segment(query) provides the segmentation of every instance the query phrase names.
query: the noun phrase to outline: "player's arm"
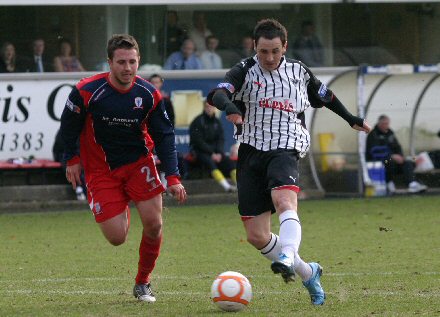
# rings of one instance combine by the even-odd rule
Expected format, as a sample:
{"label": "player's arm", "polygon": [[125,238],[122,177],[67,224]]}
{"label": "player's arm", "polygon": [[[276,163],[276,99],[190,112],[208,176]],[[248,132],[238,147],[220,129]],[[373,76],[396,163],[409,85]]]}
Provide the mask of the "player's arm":
{"label": "player's arm", "polygon": [[168,187],[168,191],[182,204],[187,198],[186,192],[180,181],[180,176],[178,168],[177,153],[175,143],[175,136],[174,129],[167,115],[163,101],[161,99],[156,107],[149,113],[147,120],[148,132],[154,141],[156,153],[161,161],[161,169],[165,172],[165,176],[167,180]]}
{"label": "player's arm", "polygon": [[81,183],[80,177],[81,173],[81,167],[79,153],[79,137],[83,128],[85,119],[85,112],[84,101],[77,87],[74,87],[68,96],[61,118],[61,123],[60,132],[64,147],[64,152],[63,159],[66,163],[66,177],[69,182],[72,183],[73,188],[76,188],[76,185]]}
{"label": "player's arm", "polygon": [[319,108],[324,106],[332,111],[342,118],[354,129],[359,131],[370,132],[371,128],[368,124],[365,119],[355,116],[349,112],[347,108],[343,105],[333,92],[311,73],[311,71],[306,68],[308,73],[310,77],[307,88],[308,97],[312,107]]}
{"label": "player's arm", "polygon": [[228,71],[224,78],[223,82],[219,83],[215,89],[214,89],[208,94],[207,99],[208,103],[214,106],[220,110],[225,111],[228,120],[235,124],[242,124],[242,113],[232,101],[232,96],[234,92],[240,90],[243,84],[246,74],[250,62],[251,64],[251,58],[236,65]]}

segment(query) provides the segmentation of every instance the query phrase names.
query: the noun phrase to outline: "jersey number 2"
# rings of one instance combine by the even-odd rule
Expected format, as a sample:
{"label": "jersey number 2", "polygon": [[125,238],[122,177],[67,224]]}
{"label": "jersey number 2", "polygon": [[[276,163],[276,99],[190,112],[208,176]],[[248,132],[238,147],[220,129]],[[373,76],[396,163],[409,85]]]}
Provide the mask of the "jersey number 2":
{"label": "jersey number 2", "polygon": [[154,181],[155,179],[154,175],[152,178],[151,173],[151,171],[149,167],[147,166],[145,166],[141,168],[141,172],[144,173],[146,173],[146,182],[149,183]]}

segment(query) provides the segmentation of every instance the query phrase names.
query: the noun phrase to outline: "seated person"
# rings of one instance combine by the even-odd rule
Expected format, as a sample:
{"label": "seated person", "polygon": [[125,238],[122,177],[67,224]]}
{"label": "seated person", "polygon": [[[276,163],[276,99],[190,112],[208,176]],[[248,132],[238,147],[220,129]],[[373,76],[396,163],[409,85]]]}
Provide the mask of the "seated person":
{"label": "seated person", "polygon": [[213,35],[211,35],[206,38],[206,45],[207,49],[201,53],[200,58],[202,62],[204,70],[205,69],[222,69],[223,67],[222,58],[217,54],[216,50],[219,44],[219,42],[218,38]]}
{"label": "seated person", "polygon": [[236,183],[236,171],[234,162],[231,161],[229,157],[224,154],[224,134],[222,125],[220,121],[215,115],[216,108],[210,105],[205,100],[203,113],[196,117],[192,122],[189,129],[190,133],[190,145],[192,153],[196,157],[196,162],[205,166],[208,168],[213,178],[222,186],[225,191],[230,192],[236,191],[236,187],[227,181],[223,173],[229,174],[233,182]]}
{"label": "seated person", "polygon": [[73,55],[73,51],[72,43],[68,39],[62,38],[59,43],[59,55],[54,58],[54,68],[56,72],[81,72],[85,70],[77,56]]}
{"label": "seated person", "polygon": [[195,46],[194,42],[190,39],[186,39],[181,46],[181,50],[173,53],[169,56],[164,65],[164,70],[177,70],[198,69],[203,69],[202,63],[195,53]]}
{"label": "seated person", "polygon": [[389,117],[385,115],[379,116],[377,124],[367,137],[366,152],[366,161],[383,161],[385,168],[385,176],[387,183],[388,192],[391,194],[395,192],[394,175],[403,173],[405,182],[408,187],[408,192],[413,193],[424,192],[428,187],[415,181],[413,170],[414,172],[415,165],[412,161],[406,160],[403,154],[402,149],[394,133],[390,128],[390,121]]}

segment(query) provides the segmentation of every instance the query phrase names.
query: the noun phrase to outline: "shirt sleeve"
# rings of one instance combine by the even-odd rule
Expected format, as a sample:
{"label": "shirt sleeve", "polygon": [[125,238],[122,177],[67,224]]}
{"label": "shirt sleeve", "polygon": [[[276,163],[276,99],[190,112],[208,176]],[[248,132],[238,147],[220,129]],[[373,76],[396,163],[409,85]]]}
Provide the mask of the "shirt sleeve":
{"label": "shirt sleeve", "polygon": [[314,75],[308,67],[303,64],[302,66],[305,67],[306,72],[309,76],[309,80],[307,86],[307,92],[310,103],[312,107],[316,108],[320,108],[326,105],[332,103],[334,96],[333,92]]}
{"label": "shirt sleeve", "polygon": [[249,63],[251,63],[251,58],[241,62],[237,64],[228,71],[225,76],[222,82],[217,85],[217,87],[210,91],[207,97],[208,103],[213,104],[212,99],[213,96],[216,91],[222,89],[227,92],[229,99],[231,99],[233,94],[241,89],[245,79],[247,71],[249,67]]}
{"label": "shirt sleeve", "polygon": [[352,115],[348,110],[328,87],[319,80],[310,70],[307,66],[303,65],[309,75],[309,79],[307,87],[307,90],[309,101],[312,107],[316,108],[320,108],[324,106],[342,118],[352,127],[356,124],[362,128],[364,120],[362,118]]}
{"label": "shirt sleeve", "polygon": [[167,115],[163,101],[162,99],[159,103],[150,113],[147,120],[148,132],[154,141],[156,153],[161,161],[161,168],[165,173],[166,176],[179,176],[177,160],[177,153],[175,143],[175,135],[173,127]]}
{"label": "shirt sleeve", "polygon": [[61,137],[64,147],[64,151],[63,160],[69,163],[70,160],[77,162],[79,155],[79,138],[85,122],[86,111],[83,99],[77,87],[74,87],[68,97],[61,118],[61,124],[60,131]]}

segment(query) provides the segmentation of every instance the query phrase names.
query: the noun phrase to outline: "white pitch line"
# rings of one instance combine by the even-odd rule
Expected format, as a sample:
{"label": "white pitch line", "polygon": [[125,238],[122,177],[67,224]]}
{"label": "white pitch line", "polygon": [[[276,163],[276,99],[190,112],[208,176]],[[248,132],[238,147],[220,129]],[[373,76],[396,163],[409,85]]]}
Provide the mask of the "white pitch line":
{"label": "white pitch line", "polygon": [[[20,289],[16,290],[0,290],[0,294],[9,294],[32,295],[38,294],[49,295],[80,295],[78,296],[87,295],[109,295],[114,296],[127,295],[128,297],[132,293],[113,290],[115,291],[89,290],[44,290],[38,289],[34,290],[24,289]],[[424,298],[436,298],[440,297],[440,292],[416,292],[394,291],[365,290],[357,293],[358,294],[360,293],[364,296],[375,297],[379,296],[381,297],[385,296],[392,297],[410,296]],[[158,296],[197,296],[209,298],[211,293],[207,292],[199,292],[177,291],[160,291],[156,292]],[[255,292],[254,290],[254,294],[259,295],[279,295],[287,293],[284,291],[263,291]],[[327,294],[337,297],[339,293],[331,292],[327,292]]]}
{"label": "white pitch line", "polygon": [[[29,280],[25,279],[21,279],[11,280],[13,279],[4,280],[0,279],[0,283],[24,283],[28,282],[37,283],[57,283],[81,281],[88,281],[92,282],[99,281],[126,281],[128,278],[116,277],[68,277],[64,278],[53,278],[31,279]],[[440,272],[393,272],[350,272],[330,273],[326,273],[324,270],[324,276],[332,276],[336,277],[343,276],[399,276],[404,275],[419,276],[423,276],[440,275]],[[158,275],[153,275],[153,279],[162,279],[166,280],[170,279],[175,280],[185,280],[204,279],[211,278],[208,276],[180,276]],[[265,275],[249,275],[248,278],[256,278],[261,279],[268,278],[273,279],[274,275],[269,273]]]}

